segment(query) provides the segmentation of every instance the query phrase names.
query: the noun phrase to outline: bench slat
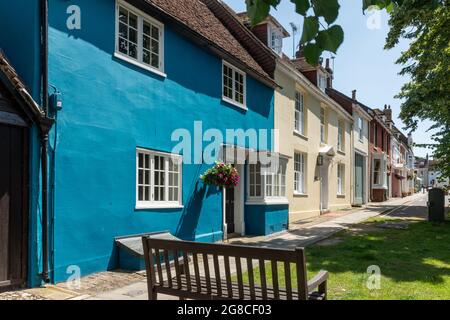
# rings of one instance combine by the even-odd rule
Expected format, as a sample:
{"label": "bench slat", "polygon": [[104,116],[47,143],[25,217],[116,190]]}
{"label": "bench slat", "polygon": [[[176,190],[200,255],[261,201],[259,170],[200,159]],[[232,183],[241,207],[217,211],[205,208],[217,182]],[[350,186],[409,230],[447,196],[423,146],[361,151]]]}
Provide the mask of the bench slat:
{"label": "bench slat", "polygon": [[194,269],[196,282],[197,290],[197,292],[201,292],[200,280],[199,263],[197,254],[194,253],[193,256]]}
{"label": "bench slat", "polygon": [[274,291],[275,299],[279,299],[279,293],[278,274],[278,270],[277,261],[273,260],[271,261],[272,273],[272,278]]}
{"label": "bench slat", "polygon": [[185,273],[185,275],[187,279],[188,291],[192,291],[191,284],[190,269],[189,265],[189,261],[187,252],[183,252],[183,266]]}
{"label": "bench slat", "polygon": [[217,254],[214,254],[213,257],[214,268],[216,281],[217,289],[217,293],[220,298],[222,295],[221,277],[220,272],[218,256]]}
{"label": "bench slat", "polygon": [[247,258],[268,260],[287,261],[294,263],[296,262],[296,256],[294,250],[277,249],[267,248],[249,247],[232,245],[214,244],[190,242],[185,241],[167,240],[149,238],[147,239],[149,247],[172,250],[184,251],[201,254],[210,254],[214,253],[220,256],[227,255],[234,257],[238,256]]}
{"label": "bench slat", "polygon": [[292,300],[292,289],[291,276],[290,263],[286,262],[284,263],[285,279],[285,285],[287,294],[287,298],[288,300]]}
{"label": "bench slat", "polygon": [[173,287],[172,276],[170,263],[169,258],[169,254],[168,250],[163,250],[164,259],[165,263],[166,273],[167,273],[169,289]]}
{"label": "bench slat", "polygon": [[237,273],[238,284],[239,294],[239,299],[243,300],[244,298],[244,290],[243,279],[241,262],[241,258],[239,257],[235,257]]}
{"label": "bench slat", "polygon": [[156,247],[155,250],[155,257],[157,268],[159,283],[162,285],[164,285],[163,273],[162,272],[161,259],[160,252]]}
{"label": "bench slat", "polygon": [[174,261],[176,276],[177,285],[180,290],[181,286],[181,273],[179,261],[179,257],[178,254],[179,254],[177,250],[174,250]]}
{"label": "bench slat", "polygon": [[250,295],[251,300],[255,300],[256,296],[255,295],[255,281],[254,276],[252,259],[247,258],[247,270],[249,279]]}
{"label": "bench slat", "polygon": [[227,285],[228,296],[229,298],[233,298],[233,294],[232,283],[230,267],[230,261],[229,256],[225,255],[224,257],[225,273]]}
{"label": "bench slat", "polygon": [[267,286],[266,275],[265,262],[263,259],[259,259],[260,276],[261,282],[262,294],[263,300],[267,300]]}
{"label": "bench slat", "polygon": [[208,259],[208,255],[207,254],[203,254],[202,256],[203,258],[204,268],[206,280],[207,286],[207,293],[210,294],[211,294],[211,287],[210,272]]}

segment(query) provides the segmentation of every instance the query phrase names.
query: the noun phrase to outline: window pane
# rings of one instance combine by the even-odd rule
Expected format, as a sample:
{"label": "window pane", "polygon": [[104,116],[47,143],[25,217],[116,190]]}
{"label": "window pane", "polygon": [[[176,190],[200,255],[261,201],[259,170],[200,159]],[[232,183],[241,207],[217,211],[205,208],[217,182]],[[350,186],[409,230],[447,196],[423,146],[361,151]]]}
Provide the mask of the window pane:
{"label": "window pane", "polygon": [[129,26],[132,28],[137,29],[137,20],[138,20],[137,16],[131,13],[129,13]]}
{"label": "window pane", "polygon": [[121,53],[128,54],[128,42],[124,39],[120,38],[119,41],[119,50]]}
{"label": "window pane", "polygon": [[137,46],[135,44],[129,43],[129,50],[128,54],[130,57],[137,58]]}
{"label": "window pane", "polygon": [[128,23],[128,11],[125,9],[121,7],[120,6],[119,15],[119,21],[122,22],[126,24]]}

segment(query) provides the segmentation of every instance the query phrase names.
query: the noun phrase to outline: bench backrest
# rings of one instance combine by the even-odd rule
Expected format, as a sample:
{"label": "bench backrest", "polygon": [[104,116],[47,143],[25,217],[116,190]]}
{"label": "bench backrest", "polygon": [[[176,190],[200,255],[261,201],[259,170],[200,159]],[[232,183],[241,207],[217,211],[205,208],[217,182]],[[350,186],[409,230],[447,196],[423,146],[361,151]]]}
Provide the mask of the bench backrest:
{"label": "bench backrest", "polygon": [[[143,237],[143,242],[149,288],[164,288],[184,290],[193,294],[204,294],[227,299],[248,299],[255,300],[257,294],[264,300],[268,299],[268,291],[272,298],[290,300],[294,299],[307,300],[307,279],[304,249],[287,250],[218,244],[211,244],[192,242],[155,239],[148,237]],[[294,271],[296,275],[296,288],[294,292],[291,271],[291,264],[295,265]],[[243,263],[247,271],[248,281],[245,286],[250,290],[244,291]],[[266,263],[271,264],[272,276],[270,280],[266,276]],[[280,281],[278,271],[281,263],[282,267],[284,280]],[[255,274],[255,259],[259,267],[259,276]],[[256,286],[255,281],[257,277],[260,283]],[[280,294],[280,283],[284,289]],[[267,286],[269,281],[273,282],[271,286]],[[172,259],[174,268],[170,268]],[[193,282],[196,288],[191,287]],[[188,261],[192,261],[191,266]],[[215,282],[212,286],[211,281]]]}

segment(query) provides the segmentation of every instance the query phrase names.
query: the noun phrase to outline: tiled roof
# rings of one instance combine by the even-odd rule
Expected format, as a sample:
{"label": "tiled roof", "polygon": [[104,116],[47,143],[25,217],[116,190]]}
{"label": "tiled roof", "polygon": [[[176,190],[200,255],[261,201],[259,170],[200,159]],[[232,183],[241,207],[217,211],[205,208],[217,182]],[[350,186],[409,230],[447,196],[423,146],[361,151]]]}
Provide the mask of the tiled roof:
{"label": "tiled roof", "polygon": [[[353,100],[352,98],[337,90],[333,88],[327,88],[326,90],[327,94],[334,96],[332,95],[334,95],[342,97],[344,99],[345,99],[350,102],[353,102]],[[364,111],[370,115],[374,114],[373,113],[373,110],[369,107],[360,102],[361,101],[356,100],[354,102],[360,106]]]}
{"label": "tiled roof", "polygon": [[29,93],[25,85],[20,78],[0,48],[0,73],[8,83],[8,86],[15,91],[16,95],[21,98],[33,115],[39,118],[44,118],[44,114],[40,107],[34,100]]}
{"label": "tiled roof", "polygon": [[231,33],[205,4],[199,0],[144,0],[149,4],[155,7],[164,13],[179,21],[187,27],[234,57],[258,74],[270,80],[270,77],[236,38]]}

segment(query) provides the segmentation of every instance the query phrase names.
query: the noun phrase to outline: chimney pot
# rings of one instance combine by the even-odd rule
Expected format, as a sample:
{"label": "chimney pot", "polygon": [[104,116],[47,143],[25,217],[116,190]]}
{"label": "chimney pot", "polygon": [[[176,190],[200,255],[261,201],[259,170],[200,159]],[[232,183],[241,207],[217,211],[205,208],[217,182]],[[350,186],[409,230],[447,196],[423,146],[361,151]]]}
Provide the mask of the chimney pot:
{"label": "chimney pot", "polygon": [[352,99],[355,100],[356,100],[357,94],[357,90],[353,90],[352,93]]}

